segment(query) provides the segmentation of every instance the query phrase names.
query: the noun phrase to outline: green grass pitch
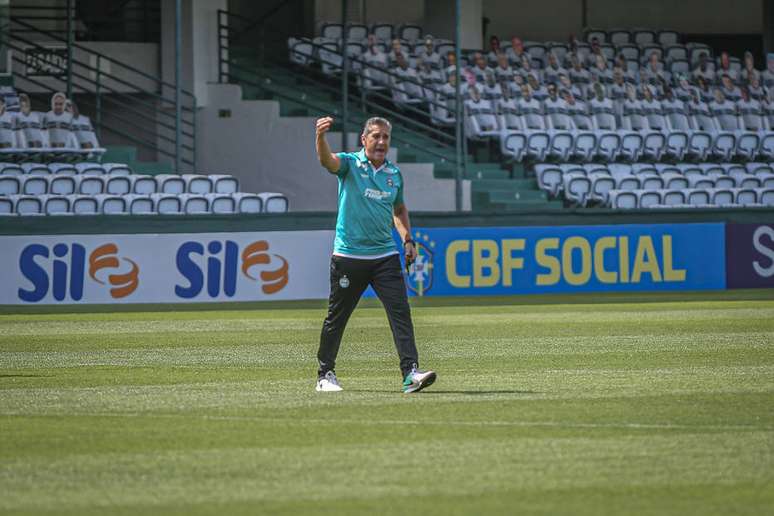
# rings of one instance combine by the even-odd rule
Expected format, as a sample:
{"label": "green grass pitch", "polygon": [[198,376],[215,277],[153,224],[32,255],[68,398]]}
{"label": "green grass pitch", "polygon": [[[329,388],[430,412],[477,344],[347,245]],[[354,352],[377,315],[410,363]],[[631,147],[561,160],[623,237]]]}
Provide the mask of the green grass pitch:
{"label": "green grass pitch", "polygon": [[188,514],[570,514],[574,515],[627,514],[772,514],[774,503],[774,291],[764,290],[708,294],[574,296],[570,298],[450,299],[414,301],[414,319],[423,366],[436,369],[440,378],[432,387],[416,395],[401,395],[397,360],[382,308],[364,301],[350,322],[339,358],[338,372],[346,392],[335,394],[314,393],[316,345],[325,307],[319,303],[244,306],[229,310],[160,309],[65,313],[6,313],[0,316],[0,514]]}

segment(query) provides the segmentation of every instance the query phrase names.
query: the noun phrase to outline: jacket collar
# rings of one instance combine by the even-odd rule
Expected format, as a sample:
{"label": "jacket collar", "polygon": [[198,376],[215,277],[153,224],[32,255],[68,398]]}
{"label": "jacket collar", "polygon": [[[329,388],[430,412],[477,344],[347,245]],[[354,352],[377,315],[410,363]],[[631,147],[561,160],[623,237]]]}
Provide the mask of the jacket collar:
{"label": "jacket collar", "polygon": [[[386,173],[393,174],[398,173],[396,168],[386,157],[384,163],[378,168],[373,169],[375,174],[381,171]],[[359,166],[367,167],[369,166],[373,168],[373,166],[370,162],[365,153],[365,149],[361,147],[361,150],[356,154],[357,160],[362,164]]]}

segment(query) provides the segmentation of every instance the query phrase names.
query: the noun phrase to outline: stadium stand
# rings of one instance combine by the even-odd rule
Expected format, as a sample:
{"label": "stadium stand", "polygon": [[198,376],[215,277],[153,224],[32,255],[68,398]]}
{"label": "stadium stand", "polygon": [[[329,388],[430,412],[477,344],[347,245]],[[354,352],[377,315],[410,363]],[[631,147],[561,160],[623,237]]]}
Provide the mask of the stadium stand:
{"label": "stadium stand", "polygon": [[[774,59],[770,57],[764,70],[757,69],[749,51],[741,59],[699,43],[687,42],[673,30],[590,30],[586,31],[584,41],[554,42],[525,42],[516,36],[506,43],[492,36],[489,50],[465,51],[461,63],[465,132],[473,144],[486,145],[492,140],[505,170],[512,163],[521,163],[534,172],[540,188],[551,198],[563,200],[567,205],[621,208],[745,207],[772,204],[774,178],[769,174],[774,156]],[[399,27],[380,24],[369,29],[360,26],[348,43],[367,51],[350,53],[358,83],[366,89],[387,89],[397,109],[410,105],[425,111],[430,120],[442,127],[455,125],[455,61],[451,42],[433,39],[416,26]],[[291,38],[288,42],[291,61],[304,67],[324,66],[329,53],[341,56],[341,33],[328,24],[316,39]],[[746,164],[764,162],[760,172],[745,170]]]}
{"label": "stadium stand", "polygon": [[[32,111],[29,97],[25,93],[17,94],[13,88],[4,86],[0,100],[0,216],[128,214],[197,215],[207,214],[269,213],[283,213],[289,210],[288,198],[281,193],[267,192],[256,194],[240,192],[238,179],[228,174],[158,174],[154,176],[134,173],[128,164],[98,162],[106,150],[101,147],[88,117],[79,114],[77,106],[60,93],[53,94],[51,101],[51,111],[44,113]],[[14,106],[14,112],[5,108],[9,105]],[[18,102],[8,102],[9,98],[17,98]]]}

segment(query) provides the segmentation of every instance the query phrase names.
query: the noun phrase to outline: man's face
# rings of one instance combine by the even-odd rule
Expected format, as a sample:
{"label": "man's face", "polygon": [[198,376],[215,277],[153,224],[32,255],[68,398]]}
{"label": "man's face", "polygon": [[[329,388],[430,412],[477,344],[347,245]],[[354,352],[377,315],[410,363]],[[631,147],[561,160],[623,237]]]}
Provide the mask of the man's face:
{"label": "man's face", "polygon": [[557,93],[556,90],[555,86],[551,85],[549,85],[548,88],[548,93],[550,97],[552,100],[556,100]]}
{"label": "man's face", "polygon": [[753,76],[753,77],[751,80],[751,87],[757,89],[759,86],[759,80],[757,76]]}
{"label": "man's face", "polygon": [[481,69],[483,69],[486,67],[486,63],[483,57],[479,54],[477,54],[475,58],[475,62],[477,67]]}
{"label": "man's face", "polygon": [[574,105],[575,103],[575,99],[571,92],[567,92],[565,95],[565,101],[570,105]]}
{"label": "man's face", "polygon": [[568,76],[564,75],[563,75],[561,76],[560,77],[560,81],[563,87],[567,89],[571,88],[571,83]]}
{"label": "man's face", "polygon": [[366,156],[371,160],[378,163],[382,163],[386,159],[386,155],[389,148],[390,140],[390,133],[387,127],[380,124],[374,124],[367,128],[368,132],[361,136],[361,142],[365,150]]}
{"label": "man's face", "polygon": [[397,52],[401,50],[401,44],[399,40],[398,39],[394,39],[392,42],[392,47],[393,51]]}
{"label": "man's face", "polygon": [[456,64],[456,54],[452,52],[449,52],[447,55],[447,62],[448,62],[450,66],[452,66]]}
{"label": "man's face", "polygon": [[526,85],[523,85],[521,91],[522,91],[522,95],[525,100],[530,100],[531,96],[531,92],[530,88]]}
{"label": "man's face", "polygon": [[528,82],[530,86],[534,89],[537,89],[537,81],[535,77],[531,75],[529,76],[528,77]]}
{"label": "man's face", "polygon": [[498,65],[502,68],[504,69],[508,67],[508,64],[506,56],[502,54],[501,53],[498,57]]}
{"label": "man's face", "polygon": [[726,76],[725,75],[722,79],[723,86],[727,89],[731,89],[733,85],[732,84],[730,77]]}
{"label": "man's face", "polygon": [[30,110],[31,110],[29,101],[25,98],[21,98],[23,99],[20,99],[20,111],[26,115],[29,114]]}
{"label": "man's face", "polygon": [[470,89],[471,98],[476,102],[478,102],[480,99],[480,94],[477,88],[475,87]]}
{"label": "man's face", "polygon": [[520,38],[514,37],[511,41],[512,46],[515,52],[516,51],[520,51],[522,47],[522,42]]}
{"label": "man's face", "polygon": [[425,43],[426,52],[429,54],[433,53],[434,48],[433,47],[433,41],[431,40],[426,40]]}
{"label": "man's face", "polygon": [[54,99],[53,109],[54,113],[58,115],[63,113],[64,109],[65,99],[60,96]]}

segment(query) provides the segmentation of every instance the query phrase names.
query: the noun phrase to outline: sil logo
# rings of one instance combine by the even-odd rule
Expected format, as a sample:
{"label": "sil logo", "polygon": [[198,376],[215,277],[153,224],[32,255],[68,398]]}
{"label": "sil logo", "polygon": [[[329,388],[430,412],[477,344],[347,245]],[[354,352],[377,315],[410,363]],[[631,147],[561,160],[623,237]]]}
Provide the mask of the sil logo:
{"label": "sil logo", "polygon": [[213,240],[206,244],[195,241],[189,241],[181,244],[176,253],[176,265],[178,271],[188,284],[177,284],[174,289],[177,296],[188,299],[198,297],[204,289],[209,297],[215,298],[222,294],[232,298],[237,292],[237,279],[239,273],[253,282],[259,282],[261,291],[268,295],[275,294],[285,288],[289,281],[289,263],[284,257],[269,252],[269,242],[262,240],[253,242],[247,245],[241,250],[236,242],[229,240],[224,241]]}
{"label": "sil logo", "polygon": [[40,244],[31,244],[25,247],[20,254],[19,263],[20,272],[31,284],[31,288],[18,288],[18,299],[32,303],[44,300],[50,289],[54,300],[62,301],[68,298],[74,301],[82,300],[86,276],[86,264],[88,259],[88,278],[100,285],[109,285],[110,296],[114,299],[124,298],[133,293],[138,287],[140,270],[138,265],[131,259],[119,256],[118,246],[113,243],[104,244],[91,251],[87,258],[86,247],[77,243],[70,244],[58,243],[51,248]]}

